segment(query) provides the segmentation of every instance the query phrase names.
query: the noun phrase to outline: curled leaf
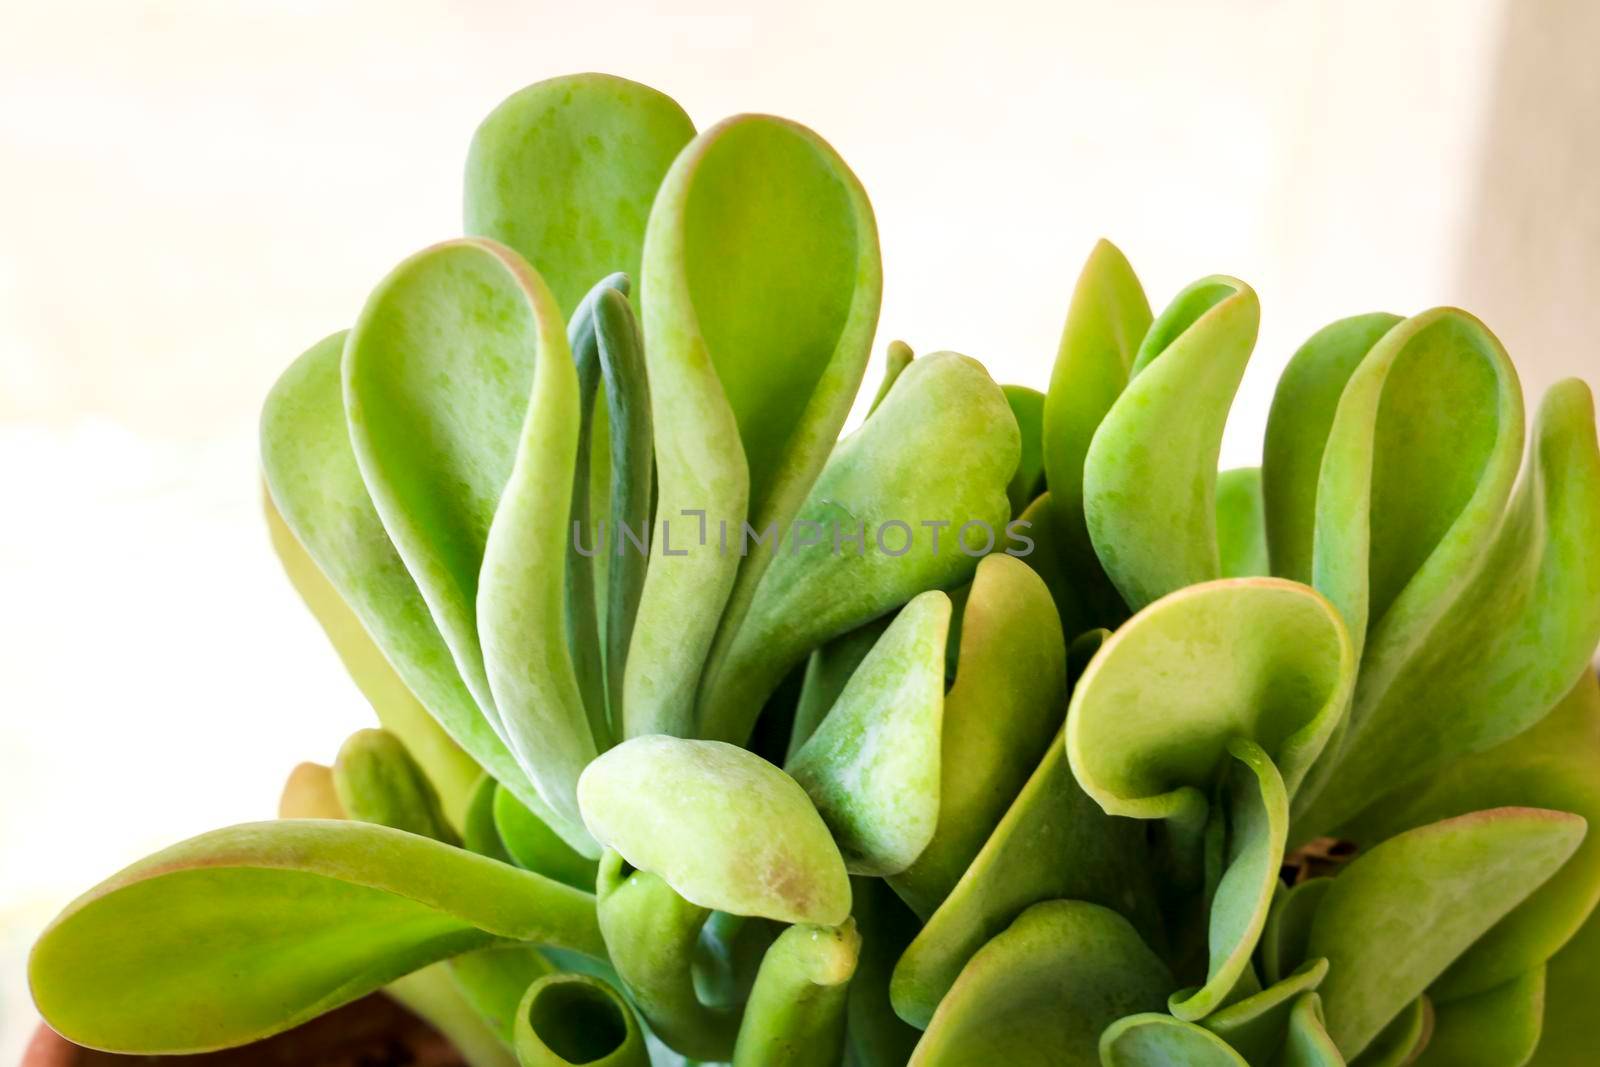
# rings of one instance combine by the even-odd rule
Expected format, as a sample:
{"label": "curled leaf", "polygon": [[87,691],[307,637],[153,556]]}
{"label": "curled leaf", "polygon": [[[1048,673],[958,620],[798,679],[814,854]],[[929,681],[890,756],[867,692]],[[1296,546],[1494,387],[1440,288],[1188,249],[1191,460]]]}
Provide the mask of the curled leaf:
{"label": "curled leaf", "polygon": [[619,270],[637,278],[648,216],[660,185],[674,159],[695,134],[693,124],[681,108],[667,96],[642,84],[603,74],[587,73],[549,79],[519,90],[495,108],[476,130],[468,154],[465,183],[465,232],[490,237],[516,250],[545,277],[564,316],[571,314],[594,281]]}
{"label": "curled leaf", "polygon": [[1083,492],[1085,522],[1099,560],[1127,604],[1135,611],[1175,590],[1220,577],[1215,514],[1217,461],[1226,417],[1256,338],[1260,307],[1253,291],[1238,279],[1216,276],[1199,280],[1179,294],[1146,332],[1134,361],[1129,382],[1096,429],[1084,461]]}
{"label": "curled leaf", "polygon": [[876,225],[864,192],[844,162],[810,129],[768,116],[746,115],[727,120],[699,135],[675,160],[651,211],[642,265],[641,304],[654,419],[661,529],[645,580],[625,677],[626,735],[691,732],[697,683],[722,619],[730,641],[772,551],[758,546],[747,552],[720,551],[722,531],[738,539],[747,520],[756,531],[788,524],[826,459],[864,374],[882,293]]}
{"label": "curled leaf", "polygon": [[641,1029],[628,1002],[600,978],[575,974],[551,974],[531,983],[518,1008],[514,1031],[514,1043],[520,1067],[566,1067],[573,1064],[588,1064],[597,1067],[649,1067],[650,1061]]}

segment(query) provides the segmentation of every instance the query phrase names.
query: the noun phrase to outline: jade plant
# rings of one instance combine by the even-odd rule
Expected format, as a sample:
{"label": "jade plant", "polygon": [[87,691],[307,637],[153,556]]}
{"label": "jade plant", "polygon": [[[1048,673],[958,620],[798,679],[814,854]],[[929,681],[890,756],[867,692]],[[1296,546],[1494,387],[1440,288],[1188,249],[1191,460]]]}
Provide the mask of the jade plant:
{"label": "jade plant", "polygon": [[875,221],[861,184],[824,140],[781,118],[741,115],[701,132],[661,93],[620,79],[586,74],[535,84],[497,107],[471,140],[463,236],[418,252],[383,279],[348,325],[291,363],[267,398],[260,431],[268,520],[285,567],[378,716],[327,764],[295,768],[275,820],[216,830],[133,864],[70,904],[39,938],[29,963],[33,994],[48,1024],[78,1044],[144,1054],[236,1047],[382,989],[436,1024],[473,1064],[1046,1065],[1277,1067],[1593,1063],[1586,1016],[1600,992],[1600,839],[1585,831],[1600,814],[1600,463],[1589,391],[1576,380],[1555,385],[1527,426],[1516,371],[1487,327],[1456,308],[1344,318],[1314,334],[1289,362],[1272,404],[1260,469],[1217,470],[1223,426],[1257,335],[1258,298],[1237,278],[1206,277],[1154,314],[1124,255],[1101,242],[1079,278],[1046,392],[996,384],[973,358],[893,344],[869,413],[841,439],[872,351],[882,287]]}

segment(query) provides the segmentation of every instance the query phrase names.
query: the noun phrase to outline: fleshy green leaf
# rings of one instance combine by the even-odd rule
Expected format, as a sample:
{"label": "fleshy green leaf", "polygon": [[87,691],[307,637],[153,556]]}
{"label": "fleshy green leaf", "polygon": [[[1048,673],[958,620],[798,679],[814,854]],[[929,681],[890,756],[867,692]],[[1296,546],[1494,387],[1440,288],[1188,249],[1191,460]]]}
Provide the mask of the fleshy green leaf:
{"label": "fleshy green leaf", "polygon": [[849,983],[855,972],[861,940],[851,919],[838,927],[795,925],[784,931],[765,953],[739,1028],[732,1067],[832,1067],[839,1063],[844,1043]]}
{"label": "fleshy green leaf", "polygon": [[1324,451],[1340,399],[1349,380],[1372,346],[1402,319],[1382,312],[1339,320],[1317,332],[1291,357],[1276,386],[1266,429],[1261,474],[1265,524],[1273,575],[1309,584],[1313,576],[1312,561],[1319,475]]}
{"label": "fleshy green leaf", "polygon": [[440,966],[447,968],[451,979],[474,1010],[509,1048],[513,1041],[518,1008],[529,985],[536,980],[554,973],[557,969],[538,950],[523,944],[501,944],[456,956]]}
{"label": "fleshy green leaf", "polygon": [[[1441,548],[1428,558],[1428,572],[1443,557],[1453,571],[1437,580],[1454,590],[1447,607],[1433,611],[1425,630],[1404,624],[1399,598],[1372,633],[1347,731],[1325,788],[1299,813],[1308,827],[1335,826],[1391,788],[1442,769],[1456,759],[1503,742],[1533,725],[1564,695],[1588,663],[1600,635],[1600,539],[1600,450],[1596,443],[1593,403],[1586,385],[1571,378],[1551,388],[1537,415],[1526,471],[1503,519],[1462,513],[1462,522],[1480,522],[1491,528],[1474,536],[1476,552],[1462,560]],[[1414,578],[1401,598],[1410,598],[1420,579]]]}
{"label": "fleshy green leaf", "polygon": [[332,768],[312,762],[301,762],[291,771],[280,797],[277,815],[279,819],[338,819],[346,817],[333,779]]}
{"label": "fleshy green leaf", "polygon": [[[621,721],[625,663],[647,565],[654,480],[652,427],[647,378],[639,326],[625,297],[628,279],[619,273],[597,284],[569,324],[568,335],[577,369],[579,411],[584,414],[574,472],[572,513],[574,544],[567,556],[567,632],[591,726],[599,748],[610,747]],[[604,408],[595,406],[603,382]],[[588,530],[589,549],[583,548],[581,534]]]}
{"label": "fleshy green leaf", "polygon": [[750,752],[724,743],[654,735],[631,739],[593,761],[580,780],[579,795],[586,823],[598,840],[621,854],[632,866],[658,875],[688,900],[704,908],[783,921],[833,925],[843,922],[850,910],[850,883],[838,848],[804,790],[784,772]]}
{"label": "fleshy green leaf", "polygon": [[1414,1062],[1430,1039],[1434,1022],[1433,1006],[1430,999],[1424,995],[1409,1003],[1402,1012],[1389,1022],[1364,1050],[1352,1060],[1352,1067],[1403,1067]]}
{"label": "fleshy green leaf", "polygon": [[1548,963],[1542,1034],[1539,1045],[1530,1063],[1535,1067],[1568,1067],[1592,1053],[1594,1045],[1594,1007],[1600,994],[1600,911],[1595,911],[1573,939]]}
{"label": "fleshy green leaf", "polygon": [[501,103],[476,129],[468,155],[465,185],[465,232],[493,238],[514,249],[544,276],[564,316],[571,314],[591,285],[604,276],[619,271],[638,277],[647,219],[659,187],[674,159],[695,134],[691,120],[673,100],[650,87],[608,75],[587,73],[546,80],[524,88]]}
{"label": "fleshy green leaf", "polygon": [[1061,1067],[1092,1067],[1099,1063],[1098,1044],[1102,1031],[1119,1017],[1158,1008],[1172,984],[1171,975],[1125,918],[1105,908],[1075,900],[1054,900],[1032,906],[973,956],[937,1009],[911,1060],[912,1067],[968,1067],[975,1064],[1049,1063]]}
{"label": "fleshy green leaf", "polygon": [[907,603],[852,676],[835,705],[785,768],[811,796],[853,873],[879,875],[898,873],[912,864],[933,837],[940,811],[941,734],[944,715],[944,657],[952,604],[946,594],[930,590]]}
{"label": "fleshy green leaf", "polygon": [[1320,997],[1315,993],[1305,993],[1296,1001],[1291,1013],[1289,1029],[1279,1061],[1280,1067],[1345,1067],[1346,1061],[1327,1033]]}
{"label": "fleshy green leaf", "polygon": [[601,858],[597,883],[598,919],[620,980],[657,1037],[676,1052],[699,1060],[724,1061],[731,1056],[739,1022],[737,1011],[705,1003],[697,992],[694,970],[695,946],[712,911],[685,899],[657,874],[631,868],[617,851],[608,849]]}
{"label": "fleshy green leaf", "polygon": [[1096,429],[1084,463],[1083,495],[1086,524],[1098,558],[1124,599],[1135,611],[1174,590],[1221,576],[1215,515],[1217,460],[1227,414],[1256,338],[1260,309],[1254,291],[1238,280],[1214,275],[1185,288],[1152,324],[1139,347],[1129,383]]}
{"label": "fleshy green leaf", "polygon": [[879,406],[901,373],[910,365],[914,358],[914,351],[904,341],[890,341],[886,351],[885,371],[878,390],[869,408],[868,415]]}
{"label": "fleshy green leaf", "polygon": [[356,731],[342,746],[331,774],[341,809],[348,818],[386,826],[453,844],[454,837],[445,824],[436,793],[398,739],[380,728]]}
{"label": "fleshy green leaf", "polygon": [[576,852],[539,818],[506,789],[497,788],[493,800],[493,819],[497,837],[511,858],[518,866],[587,892],[594,891],[597,863]]}
{"label": "fleshy green leaf", "polygon": [[1054,744],[959,882],[927,922],[895,967],[890,993],[897,1013],[913,1025],[925,1026],[970,959],[1033,904],[1059,898],[1082,899],[1114,908],[1133,918],[1141,930],[1157,929],[1143,838],[1137,822],[1105,816],[1076,783],[1059,740]]}
{"label": "fleshy green leaf", "polygon": [[750,115],[732,118],[699,135],[673,163],[651,212],[642,267],[641,304],[654,419],[661,531],[647,571],[625,678],[626,735],[691,732],[697,684],[726,608],[727,642],[737,627],[771,552],[759,547],[748,553],[720,551],[721,531],[738,538],[747,519],[756,531],[788,524],[828,456],[864,374],[881,297],[881,270],[875,223],[864,191],[839,156],[810,130],[778,118]]}
{"label": "fleshy green leaf", "polygon": [[1104,1031],[1100,1043],[1100,1063],[1105,1067],[1247,1067],[1246,1060],[1225,1041],[1210,1030],[1161,1013],[1141,1013],[1119,1019]]}
{"label": "fleshy green leaf", "polygon": [[[369,635],[360,619],[317,565],[284,520],[264,484],[263,507],[272,544],[290,581],[322,628],[354,681],[372,706],[383,728],[398,738],[437,791],[445,815],[454,830],[461,830],[473,788],[483,770],[446,732],[401,679]],[[360,493],[351,501],[352,511],[366,515],[375,526],[377,522],[350,457],[346,474],[353,474],[358,484],[344,483]],[[327,388],[337,395],[337,350],[342,350],[342,333],[340,345],[330,345]]]}
{"label": "fleshy green leaf", "polygon": [[1352,684],[1354,657],[1345,629],[1331,604],[1307,587],[1275,578],[1222,580],[1188,587],[1153,604],[1114,634],[1095,657],[1073,692],[1067,723],[1067,747],[1078,782],[1108,813],[1143,818],[1202,818],[1209,804],[1204,793],[1228,760],[1227,746],[1234,737],[1254,739],[1276,766],[1290,795],[1318,756],[1344,710]]}
{"label": "fleshy green leaf", "polygon": [[[463,683],[452,656],[372,504],[355,459],[346,422],[340,377],[345,334],[334,334],[303,354],[278,380],[265,402],[261,422],[262,467],[272,498],[286,524],[361,623],[403,683],[455,742],[531,807],[544,808],[542,799]],[[573,844],[595,849],[580,825]]]}
{"label": "fleshy green leaf", "polygon": [[517,1061],[507,1042],[502,1040],[453,980],[449,962],[441,962],[404,976],[386,985],[384,992],[421,1018],[441,1034],[471,1067],[517,1067]]}
{"label": "fleshy green leaf", "polygon": [[1555,872],[1574,853],[1585,833],[1584,821],[1575,815],[1530,808],[1501,808],[1437,822],[1391,838],[1355,860],[1333,882],[1316,913],[1308,946],[1311,956],[1328,958],[1331,972],[1321,988],[1329,1034],[1347,1058],[1354,1058],[1409,1004],[1416,1000],[1450,963]]}
{"label": "fleshy green leaf", "polygon": [[1043,462],[1059,535],[1053,547],[1077,581],[1092,587],[1096,596],[1079,587],[1066,594],[1085,603],[1074,615],[1081,615],[1083,624],[1068,628],[1069,637],[1096,625],[1115,625],[1117,618],[1094,618],[1093,604],[1116,597],[1103,589],[1110,586],[1093,551],[1084,517],[1084,464],[1094,433],[1126,386],[1136,354],[1152,322],[1151,309],[1139,281],[1121,251],[1103,239],[1095,245],[1077,281],[1062,334],[1046,400],[1042,431]]}
{"label": "fleshy green leaf", "polygon": [[1021,457],[1007,489],[1012,515],[1020,515],[1042,489],[1044,476],[1042,433],[1045,396],[1034,389],[1017,385],[1005,385],[1002,389],[1018,425],[1021,443]]}
{"label": "fleshy green leaf", "polygon": [[798,752],[835,704],[856,670],[894,619],[893,614],[882,616],[834,639],[813,651],[807,662],[795,711],[786,760]]}
{"label": "fleshy green leaf", "polygon": [[1420,1067],[1522,1067],[1530,1061],[1540,1040],[1546,993],[1546,971],[1544,965],[1499,986],[1436,1007],[1431,1035],[1420,1057],[1413,1061]]}
{"label": "fleshy green leaf", "polygon": [[846,1032],[847,1046],[846,1062],[853,1067],[904,1067],[921,1033],[897,1016],[888,993],[894,965],[919,930],[918,918],[899,900],[881,879],[853,878],[853,916],[862,939],[856,974],[849,989]]}
{"label": "fleshy green leaf", "polygon": [[1228,743],[1228,752],[1238,761],[1229,768],[1226,793],[1229,804],[1223,871],[1211,899],[1208,926],[1209,963],[1204,987],[1175,994],[1168,1009],[1181,1020],[1196,1021],[1220,1007],[1245,973],[1264,926],[1282,863],[1288,828],[1288,798],[1276,767],[1259,745],[1240,737]]}
{"label": "fleshy green leaf", "polygon": [[932,914],[971,864],[1059,730],[1066,705],[1065,649],[1055,608],[1041,579],[1020,560],[998,553],[980,562],[962,614],[957,675],[953,686],[945,693],[937,828],[932,839],[910,867],[889,879],[895,890],[924,918]]}
{"label": "fleshy green leaf", "polygon": [[1225,1007],[1203,1020],[1201,1025],[1218,1035],[1250,1063],[1269,1063],[1284,1040],[1293,1006],[1304,993],[1315,990],[1327,975],[1327,960],[1317,959],[1308,962],[1283,979],[1254,994]]}
{"label": "fleshy green leaf", "polygon": [[572,1064],[587,1064],[596,1067],[649,1067],[650,1062],[641,1028],[626,1000],[601,979],[587,975],[553,974],[539,979],[529,986],[518,1008],[513,1041],[521,1067],[567,1067]]}
{"label": "fleshy green leaf", "polygon": [[[1566,696],[1537,726],[1488,751],[1461,759],[1433,778],[1388,795],[1346,830],[1358,842],[1378,842],[1407,829],[1480,810],[1513,805],[1534,806],[1581,815],[1593,827],[1600,825],[1600,685],[1586,669]],[[1491,990],[1526,975],[1550,958],[1575,934],[1600,899],[1600,833],[1590,833],[1562,869],[1471,946],[1428,991],[1437,1003]]]}
{"label": "fleshy green leaf", "polygon": [[1220,472],[1217,477],[1216,524],[1221,577],[1244,577],[1263,576],[1270,573],[1264,521],[1260,468],[1238,468]]}
{"label": "fleshy green leaf", "polygon": [[[401,264],[373,291],[347,342],[343,364],[346,411],[356,457],[376,509],[450,648],[464,680],[560,824],[578,823],[573,788],[578,774],[595,752],[565,637],[564,570],[568,543],[567,516],[578,427],[576,378],[558,309],[543,282],[513,251],[481,238],[436,245]],[[582,839],[574,825],[562,836]]]}
{"label": "fleshy green leaf", "polygon": [[1259,956],[1265,981],[1273,984],[1284,980],[1306,960],[1311,924],[1323,897],[1332,883],[1332,878],[1314,878],[1280,892],[1275,899],[1262,934]]}
{"label": "fleshy green leaf", "polygon": [[288,820],[217,830],[155,854],[114,876],[69,905],[40,936],[29,961],[30,982],[36,1003],[51,1027],[79,1044],[136,1053],[195,1052],[238,1045],[294,1026],[435,961],[503,939],[533,941],[604,957],[591,895],[410,833],[354,821]]}
{"label": "fleshy green leaf", "polygon": [[704,684],[700,728],[705,737],[744,742],[760,709],[784,676],[817,646],[899,606],[924,589],[953,587],[971,577],[979,556],[1004,548],[1009,506],[1004,489],[1018,463],[1019,433],[1003,394],[978,362],[953,353],[937,353],[917,359],[904,371],[886,400],[860,429],[840,442],[795,519],[794,534],[766,571],[754,601],[725,658],[712,666]]}

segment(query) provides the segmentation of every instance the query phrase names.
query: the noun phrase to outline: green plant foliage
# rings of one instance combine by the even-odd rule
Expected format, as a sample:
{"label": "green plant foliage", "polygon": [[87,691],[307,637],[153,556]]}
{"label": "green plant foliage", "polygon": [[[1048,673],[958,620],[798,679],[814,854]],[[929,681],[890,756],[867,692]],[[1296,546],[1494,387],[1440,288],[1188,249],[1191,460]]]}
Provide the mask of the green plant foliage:
{"label": "green plant foliage", "polygon": [[476,131],[466,167],[466,230],[399,263],[349,321],[291,363],[268,394],[259,425],[267,523],[279,559],[382,726],[353,734],[332,763],[295,766],[273,822],[227,827],[154,854],[72,901],[37,940],[28,968],[46,1022],[76,1043],[135,1054],[199,1052],[244,1044],[381,989],[437,1027],[472,1066],[759,1067],[1588,1067],[1600,984],[1600,792],[1600,453],[1588,387],[1562,381],[1528,410],[1510,358],[1487,326],[1458,308],[1348,316],[1314,333],[1289,361],[1273,398],[1259,467],[1217,470],[1225,424],[1256,339],[1260,304],[1244,281],[1216,274],[1180,290],[1156,316],[1127,256],[1101,240],[1077,277],[1048,382],[999,386],[975,358],[892,343],[862,424],[841,438],[873,349],[883,282],[872,206],[844,160],[814,132],[781,118],[739,114],[702,131],[661,92],[603,74],[546,80],[509,97]]}

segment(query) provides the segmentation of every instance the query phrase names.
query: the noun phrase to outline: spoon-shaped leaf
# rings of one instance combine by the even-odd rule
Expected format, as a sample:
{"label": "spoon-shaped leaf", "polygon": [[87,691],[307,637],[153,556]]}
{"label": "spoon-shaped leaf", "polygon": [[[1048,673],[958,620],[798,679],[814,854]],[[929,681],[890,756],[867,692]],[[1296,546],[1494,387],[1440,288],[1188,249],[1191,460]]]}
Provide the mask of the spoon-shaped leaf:
{"label": "spoon-shaped leaf", "polygon": [[1032,906],[974,955],[936,1011],[911,1060],[912,1067],[964,1067],[975,1064],[1051,1064],[1060,1067],[1092,1067],[1098,1063],[1098,1040],[1107,1026],[1122,1016],[1158,1008],[1173,983],[1169,972],[1124,917],[1105,908],[1075,900],[1054,900]]}
{"label": "spoon-shaped leaf", "polygon": [[1436,1007],[1430,1038],[1420,1057],[1411,1062],[1423,1067],[1519,1067],[1529,1062],[1539,1044],[1545,1007],[1546,973],[1543,965],[1500,986]]}
{"label": "spoon-shaped leaf", "polygon": [[1283,979],[1252,995],[1227,1006],[1203,1020],[1202,1025],[1223,1039],[1250,1063],[1269,1063],[1283,1042],[1292,1008],[1304,993],[1315,990],[1326,976],[1328,968],[1327,960],[1317,959],[1308,962]]}
{"label": "spoon-shaped leaf", "polygon": [[1046,400],[1042,431],[1043,462],[1050,491],[1050,513],[1032,517],[1041,542],[1040,552],[1057,557],[1070,582],[1046,577],[1061,608],[1068,637],[1098,626],[1115,627],[1127,614],[1095,554],[1084,518],[1084,462],[1096,429],[1126,386],[1135,356],[1152,321],[1150,305],[1128,261],[1114,245],[1101,239],[1094,247],[1077,281],[1062,334]]}
{"label": "spoon-shaped leaf", "polygon": [[[1461,757],[1505,741],[1536,723],[1564,694],[1587,665],[1600,635],[1600,555],[1591,547],[1600,541],[1600,449],[1596,445],[1593,402],[1585,384],[1569,379],[1548,391],[1535,422],[1528,464],[1514,498],[1449,605],[1432,619],[1425,633],[1390,639],[1391,629],[1374,630],[1336,768],[1324,790],[1301,812],[1309,829],[1336,825],[1397,784],[1421,779]],[[1387,628],[1399,609],[1392,608],[1380,627]]]}
{"label": "spoon-shaped leaf", "polygon": [[895,968],[889,991],[896,1011],[907,1022],[924,1027],[973,955],[1034,903],[1060,898],[1084,899],[1116,909],[1131,917],[1142,931],[1157,930],[1143,836],[1137,822],[1105,816],[1074,780],[1060,741],[1049,747],[1045,757],[961,879],[918,934]]}
{"label": "spoon-shaped leaf", "polygon": [[650,1061],[641,1029],[627,1001],[604,981],[588,975],[554,974],[539,979],[529,986],[519,1006],[514,1033],[514,1042],[520,1067],[567,1067],[574,1064],[588,1064],[597,1067],[649,1067]]}
{"label": "spoon-shaped leaf", "polygon": [[692,730],[696,685],[726,607],[730,640],[772,551],[758,546],[748,554],[718,550],[723,528],[737,539],[747,519],[755,531],[788,524],[829,454],[864,374],[881,295],[881,271],[875,223],[865,193],[844,162],[813,132],[778,118],[748,115],[727,120],[697,137],[674,162],[651,212],[642,266],[641,303],[652,399],[662,533],[646,576],[625,678],[626,736],[660,732],[687,734]]}
{"label": "spoon-shaped leaf", "polygon": [[[364,625],[288,527],[264,484],[263,505],[272,544],[292,584],[323,629],[348,672],[373,707],[383,728],[398,738],[436,790],[445,815],[454,830],[461,830],[471,793],[483,769],[445,731],[401,679],[368,634]],[[337,393],[337,355],[329,352],[329,391]],[[377,525],[362,487],[355,504],[369,515],[371,523]]]}
{"label": "spoon-shaped leaf", "polygon": [[849,984],[856,968],[861,939],[851,919],[837,927],[794,925],[785,930],[766,951],[740,1025],[732,1062],[734,1067],[832,1067],[839,1063],[844,1044]]}
{"label": "spoon-shaped leaf", "polygon": [[1409,631],[1435,614],[1442,600],[1463,582],[1492,534],[1515,479],[1523,432],[1522,398],[1514,370],[1502,347],[1480,322],[1455,309],[1436,309],[1406,320],[1383,335],[1348,379],[1324,449],[1317,490],[1313,572],[1316,586],[1338,605],[1358,646],[1418,639]]}
{"label": "spoon-shaped leaf", "polygon": [[803,788],[784,772],[750,752],[724,743],[654,735],[627,740],[593,762],[580,779],[579,794],[586,824],[599,841],[620,853],[632,867],[658,875],[688,900],[706,909],[820,925],[842,924],[850,909],[850,883],[838,849]]}
{"label": "spoon-shaped leaf", "polygon": [[1356,859],[1334,881],[1316,912],[1307,951],[1329,960],[1330,973],[1320,989],[1329,1034],[1348,1059],[1358,1054],[1409,1004],[1416,1000],[1453,960],[1555,872],[1576,850],[1585,833],[1585,822],[1575,815],[1530,808],[1500,808],[1437,822],[1394,837]]}
{"label": "spoon-shaped leaf", "polygon": [[68,906],[40,936],[29,961],[30,984],[41,1013],[58,1032],[82,1045],[139,1053],[194,1052],[237,1045],[286,1029],[438,960],[503,939],[534,941],[604,957],[592,896],[444,844],[385,827],[351,821],[289,820],[216,830],[158,853],[120,872]]}
{"label": "spoon-shaped leaf", "polygon": [[565,638],[564,575],[568,542],[567,517],[579,421],[576,378],[558,307],[539,276],[511,250],[484,239],[462,239],[424,250],[397,267],[371,295],[347,343],[343,363],[346,411],[358,464],[385,528],[421,591],[465,681],[560,823],[578,823],[573,790],[578,773],[596,752]]}
{"label": "spoon-shaped leaf", "polygon": [[1291,357],[1275,389],[1264,439],[1261,481],[1272,574],[1309,584],[1313,578],[1312,559],[1319,475],[1324,451],[1341,397],[1352,374],[1379,339],[1402,320],[1393,314],[1374,313],[1339,320],[1318,331]]}
{"label": "spoon-shaped leaf", "polygon": [[501,103],[476,129],[468,155],[465,185],[465,232],[494,238],[520,253],[546,280],[564,315],[570,315],[594,281],[617,270],[638,277],[647,219],[659,186],[676,156],[694,136],[693,122],[672,99],[649,87],[609,75],[589,73],[549,79],[524,88]]}
{"label": "spoon-shaped leaf", "polygon": [[492,814],[496,835],[511,858],[518,866],[588,892],[593,891],[597,869],[596,862],[576,852],[542,820],[505,788],[497,788],[492,803]]}
{"label": "spoon-shaped leaf", "polygon": [[925,919],[942,903],[980,850],[1060,729],[1066,702],[1065,649],[1055,608],[1041,579],[1019,559],[997,553],[980,562],[962,614],[956,681],[944,698],[938,820],[933,838],[911,866],[889,880],[897,892]]}
{"label": "spoon-shaped leaf", "polygon": [[1134,611],[1177,589],[1220,577],[1215,515],[1217,459],[1227,414],[1256,338],[1260,308],[1253,290],[1238,280],[1214,275],[1186,288],[1153,323],[1141,343],[1128,384],[1095,431],[1083,468],[1084,516],[1098,559],[1124,599]]}
{"label": "spoon-shaped leaf", "polygon": [[1271,574],[1265,535],[1260,468],[1237,468],[1220,472],[1217,477],[1216,525],[1221,577],[1247,577]]}
{"label": "spoon-shaped leaf", "polygon": [[954,587],[972,576],[978,557],[1003,546],[1010,506],[1004,490],[1019,461],[1019,433],[1003,394],[978,362],[953,353],[937,353],[914,360],[866,424],[839,444],[795,519],[795,535],[772,561],[726,657],[710,666],[702,694],[700,728],[703,736],[743,743],[764,703],[783,677],[816,646],[900,605],[924,589]]}
{"label": "spoon-shaped leaf", "polygon": [[950,597],[932,590],[908,602],[851,677],[835,705],[785,768],[809,795],[831,831],[851,873],[881,875],[903,871],[915,861],[932,838],[939,818],[945,646],[951,611]]}
{"label": "spoon-shaped leaf", "polygon": [[1100,1063],[1105,1067],[1247,1067],[1246,1060],[1224,1040],[1212,1031],[1168,1015],[1157,1013],[1141,1013],[1119,1019],[1105,1030],[1100,1041]]}
{"label": "spoon-shaped leaf", "polygon": [[355,732],[342,746],[332,770],[332,778],[341,809],[348,818],[382,825],[453,844],[455,835],[446,826],[436,793],[396,736],[380,729],[365,729]]}
{"label": "spoon-shaped leaf", "polygon": [[[355,458],[345,417],[339,369],[346,335],[334,334],[305,353],[283,373],[267,398],[261,420],[262,467],[273,501],[290,530],[355,615],[405,686],[451,738],[479,764],[537,811],[545,807],[536,790],[464,685],[451,654],[370,499]],[[593,851],[594,846],[579,826],[569,839]],[[406,729],[402,736],[413,737],[418,731]]]}
{"label": "spoon-shaped leaf", "polygon": [[[1378,842],[1408,829],[1479,810],[1514,805],[1534,806],[1581,815],[1591,826],[1600,825],[1600,780],[1594,770],[1600,763],[1600,682],[1586,669],[1564,699],[1535,727],[1488,751],[1463,758],[1425,782],[1390,793],[1347,829],[1357,842]],[[1577,932],[1600,899],[1600,834],[1589,834],[1563,868],[1470,947],[1428,991],[1436,1004],[1487,991],[1516,980],[1540,966]]]}
{"label": "spoon-shaped leaf", "polygon": [[1279,1060],[1280,1067],[1345,1067],[1346,1061],[1327,1033],[1320,997],[1315,993],[1305,993],[1296,1001],[1291,1013],[1289,1028]]}

